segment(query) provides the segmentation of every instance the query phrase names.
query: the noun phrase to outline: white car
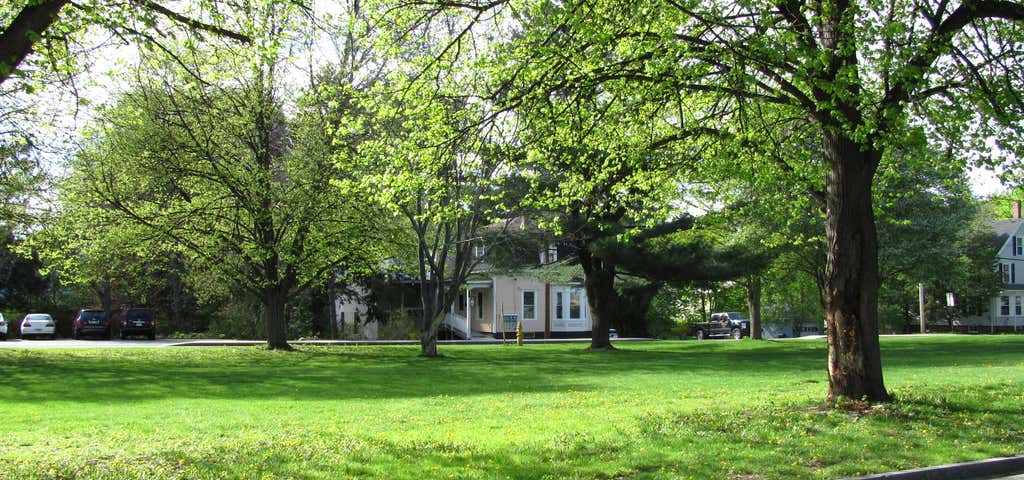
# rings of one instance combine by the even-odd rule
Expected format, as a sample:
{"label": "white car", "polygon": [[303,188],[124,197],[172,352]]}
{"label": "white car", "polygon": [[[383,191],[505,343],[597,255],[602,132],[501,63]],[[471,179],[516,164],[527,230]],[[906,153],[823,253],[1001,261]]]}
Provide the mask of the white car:
{"label": "white car", "polygon": [[0,313],[0,341],[6,340],[7,336],[8,328],[5,320],[2,313]]}
{"label": "white car", "polygon": [[27,314],[22,321],[21,328],[21,335],[23,339],[29,336],[48,336],[52,339],[56,339],[56,334],[55,323],[52,317],[48,314],[32,313],[34,314]]}

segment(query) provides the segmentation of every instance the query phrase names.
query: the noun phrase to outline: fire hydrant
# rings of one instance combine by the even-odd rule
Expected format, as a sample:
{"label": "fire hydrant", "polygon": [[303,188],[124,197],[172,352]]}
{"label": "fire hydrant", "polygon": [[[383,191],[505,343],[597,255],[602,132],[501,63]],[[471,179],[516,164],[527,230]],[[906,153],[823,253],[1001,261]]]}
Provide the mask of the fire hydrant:
{"label": "fire hydrant", "polygon": [[518,321],[516,331],[516,341],[517,345],[522,346],[524,343],[522,323]]}

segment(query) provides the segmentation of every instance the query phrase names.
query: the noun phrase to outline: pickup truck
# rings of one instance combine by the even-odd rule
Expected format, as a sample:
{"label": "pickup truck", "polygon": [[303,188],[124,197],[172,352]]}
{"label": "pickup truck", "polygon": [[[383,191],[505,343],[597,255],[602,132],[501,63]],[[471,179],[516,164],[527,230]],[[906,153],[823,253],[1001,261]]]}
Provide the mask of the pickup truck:
{"label": "pickup truck", "polygon": [[750,337],[750,321],[744,318],[740,312],[723,312],[711,314],[710,321],[697,323],[691,325],[691,334],[698,340],[703,340],[709,338],[726,338],[730,337],[738,340],[745,336]]}

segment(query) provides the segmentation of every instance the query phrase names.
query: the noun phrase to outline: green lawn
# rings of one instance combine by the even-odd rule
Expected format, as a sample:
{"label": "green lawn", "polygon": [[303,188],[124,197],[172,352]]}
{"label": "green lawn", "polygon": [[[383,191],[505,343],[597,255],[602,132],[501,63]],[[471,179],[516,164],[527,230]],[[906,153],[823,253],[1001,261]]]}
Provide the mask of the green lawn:
{"label": "green lawn", "polygon": [[0,398],[4,413],[0,431],[0,478],[246,478],[415,478],[831,478],[1024,453],[1024,335],[882,339],[886,381],[898,403],[865,411],[821,409],[826,392],[825,345],[822,340],[773,342],[729,341],[619,344],[619,352],[590,353],[575,345],[441,347],[445,359],[423,359],[410,347],[303,347],[289,354],[253,348],[178,348],[107,350],[0,350]]}

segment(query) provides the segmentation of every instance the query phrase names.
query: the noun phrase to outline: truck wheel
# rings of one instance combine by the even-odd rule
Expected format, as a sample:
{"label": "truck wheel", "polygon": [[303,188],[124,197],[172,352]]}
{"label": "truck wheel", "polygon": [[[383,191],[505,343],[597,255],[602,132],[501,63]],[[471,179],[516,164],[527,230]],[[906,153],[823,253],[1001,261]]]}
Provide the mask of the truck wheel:
{"label": "truck wheel", "polygon": [[740,329],[734,327],[731,331],[731,335],[733,339],[738,340],[742,339],[742,334]]}
{"label": "truck wheel", "polygon": [[695,338],[700,341],[705,339],[705,334],[703,330],[699,329],[695,332]]}

